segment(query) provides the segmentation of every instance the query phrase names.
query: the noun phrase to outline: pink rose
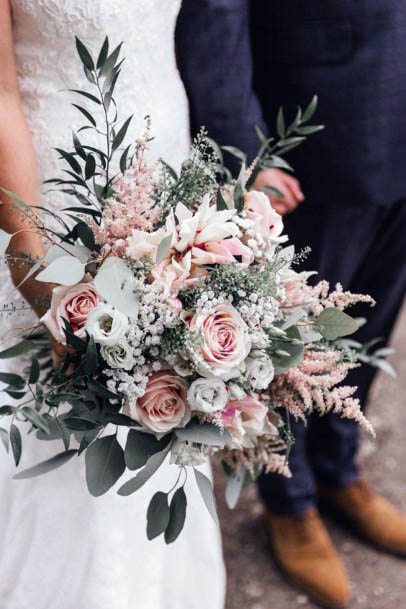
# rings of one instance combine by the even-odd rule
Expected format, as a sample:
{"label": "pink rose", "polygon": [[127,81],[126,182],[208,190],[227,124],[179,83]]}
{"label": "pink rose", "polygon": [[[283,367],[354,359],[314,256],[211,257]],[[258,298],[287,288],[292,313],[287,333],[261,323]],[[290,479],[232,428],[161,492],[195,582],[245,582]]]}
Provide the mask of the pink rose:
{"label": "pink rose", "polygon": [[255,230],[261,234],[267,243],[276,242],[282,242],[286,240],[286,236],[281,236],[283,229],[283,222],[282,218],[272,207],[269,198],[262,192],[253,190],[246,193],[244,206],[246,211],[247,218],[255,222]]}
{"label": "pink rose", "polygon": [[138,399],[134,406],[130,406],[130,410],[131,416],[148,428],[157,433],[165,433],[176,427],[183,427],[189,422],[191,414],[187,401],[187,386],[184,380],[179,377],[171,370],[162,370],[152,374],[149,379],[144,396]]}
{"label": "pink rose", "polygon": [[235,308],[227,304],[219,304],[209,313],[196,313],[190,321],[190,328],[202,335],[201,354],[210,368],[210,372],[207,371],[207,366],[203,366],[197,371],[203,376],[209,378],[213,376],[227,380],[239,374],[238,366],[245,360],[251,349],[251,342],[246,324]]}
{"label": "pink rose", "polygon": [[230,264],[238,261],[249,266],[253,261],[253,255],[251,250],[241,242],[239,238],[235,237],[230,238],[217,241],[210,241],[205,243],[198,247],[193,247],[192,252],[192,262],[197,265],[218,264]]}
{"label": "pink rose", "polygon": [[229,401],[225,409],[221,412],[222,422],[225,428],[231,434],[233,441],[231,447],[239,449],[246,448],[253,448],[257,443],[257,437],[267,434],[278,434],[277,429],[270,422],[268,418],[268,408],[254,396],[247,395],[241,400],[233,400]]}
{"label": "pink rose", "polygon": [[94,286],[90,283],[80,283],[74,286],[59,286],[54,288],[50,308],[41,320],[56,340],[63,344],[66,344],[66,339],[63,331],[64,325],[63,319],[66,319],[70,325],[74,334],[81,338],[85,338],[86,334],[84,328],[87,318],[89,312],[100,303],[100,297]]}

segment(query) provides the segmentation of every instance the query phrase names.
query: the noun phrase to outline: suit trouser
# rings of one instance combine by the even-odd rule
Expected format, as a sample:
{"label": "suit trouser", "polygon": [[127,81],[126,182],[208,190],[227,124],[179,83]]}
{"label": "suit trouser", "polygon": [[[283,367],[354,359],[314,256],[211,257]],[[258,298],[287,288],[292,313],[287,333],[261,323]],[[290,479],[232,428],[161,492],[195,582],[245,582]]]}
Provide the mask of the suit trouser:
{"label": "suit trouser", "polygon": [[[406,280],[405,246],[406,242],[406,199],[389,206],[353,207],[348,205],[317,208],[305,202],[286,220],[286,230],[298,250],[308,245],[312,246],[312,251],[304,266],[318,271],[320,278],[328,279],[333,287],[337,281],[352,292],[369,294],[378,302],[374,308],[367,310],[365,305],[357,305],[352,311],[353,315],[367,317],[368,323],[359,330],[354,338],[363,342],[376,337],[389,338],[405,294]],[[358,425],[353,421],[341,418],[334,413],[321,416],[313,416],[306,427],[302,422],[291,420],[295,443],[291,450],[289,462],[293,478],[288,479],[275,474],[261,476],[259,480],[260,494],[271,511],[281,514],[299,513],[314,505],[317,483],[337,487],[344,486],[360,477],[356,459],[359,437]],[[363,366],[350,372],[344,384],[358,385],[358,395],[364,407],[376,370],[369,366]]]}

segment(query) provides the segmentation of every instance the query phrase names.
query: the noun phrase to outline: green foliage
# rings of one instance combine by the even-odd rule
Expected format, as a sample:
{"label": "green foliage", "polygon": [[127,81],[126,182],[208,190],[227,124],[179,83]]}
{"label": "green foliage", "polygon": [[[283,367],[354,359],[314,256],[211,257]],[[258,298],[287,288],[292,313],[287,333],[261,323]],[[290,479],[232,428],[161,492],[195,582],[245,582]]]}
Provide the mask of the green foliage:
{"label": "green foliage", "polygon": [[122,448],[118,442],[115,434],[96,439],[89,447],[86,451],[85,455],[86,471],[86,479],[89,491],[94,496],[99,496],[105,493],[114,485],[124,472],[125,468],[124,453]]}
{"label": "green foliage", "polygon": [[334,340],[338,338],[352,334],[358,329],[358,324],[352,317],[340,310],[333,307],[329,307],[324,310],[317,318],[315,321],[315,327],[326,340]]}
{"label": "green foliage", "polygon": [[165,542],[168,544],[172,543],[177,539],[183,528],[186,519],[187,499],[183,486],[175,491],[169,507],[169,520],[165,532]]}
{"label": "green foliage", "polygon": [[171,435],[164,436],[160,441],[152,434],[144,433],[134,430],[130,430],[128,434],[125,449],[125,462],[129,470],[136,470],[144,466],[150,458],[151,456],[163,451],[166,447],[171,439]]}
{"label": "green foliage", "polygon": [[149,540],[151,540],[163,533],[164,533],[169,523],[170,513],[167,494],[162,492],[156,492],[152,498],[147,511],[147,536]]}

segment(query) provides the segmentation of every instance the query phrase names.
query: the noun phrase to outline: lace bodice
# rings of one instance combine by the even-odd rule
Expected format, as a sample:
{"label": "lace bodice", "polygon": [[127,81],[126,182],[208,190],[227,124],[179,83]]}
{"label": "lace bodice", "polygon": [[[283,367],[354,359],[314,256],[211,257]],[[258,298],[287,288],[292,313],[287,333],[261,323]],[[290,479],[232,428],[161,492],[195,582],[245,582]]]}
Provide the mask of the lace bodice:
{"label": "lace bodice", "polygon": [[[72,131],[85,124],[85,119],[71,106],[71,102],[79,103],[76,95],[62,90],[71,88],[89,90],[90,85],[85,78],[75,47],[74,36],[79,36],[95,56],[107,33],[112,48],[123,41],[123,54],[125,61],[115,93],[120,119],[135,114],[127,138],[137,138],[144,130],[144,117],[149,113],[152,121],[152,135],[156,137],[151,146],[150,156],[154,159],[161,157],[177,168],[187,153],[189,142],[188,109],[186,96],[176,65],[174,46],[174,31],[181,0],[11,0],[15,51],[24,111],[34,139],[40,183],[61,173],[61,165],[54,148],[71,149]],[[19,298],[11,284],[6,266],[2,262],[1,267],[2,293],[1,305]],[[46,188],[42,188],[41,203],[48,208],[60,208],[72,205],[55,192],[46,194]],[[15,315],[7,317],[0,317],[0,336],[12,325]],[[80,105],[87,106],[94,112],[95,105],[83,103],[84,98],[80,98]],[[89,141],[90,131],[86,131],[87,144],[95,145],[95,141]]]}

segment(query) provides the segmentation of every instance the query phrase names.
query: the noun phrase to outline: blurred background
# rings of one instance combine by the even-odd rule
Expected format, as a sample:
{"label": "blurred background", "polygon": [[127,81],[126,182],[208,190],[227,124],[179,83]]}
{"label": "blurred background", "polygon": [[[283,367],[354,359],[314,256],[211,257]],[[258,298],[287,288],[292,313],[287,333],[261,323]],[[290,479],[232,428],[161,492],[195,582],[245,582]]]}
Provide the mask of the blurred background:
{"label": "blurred background", "polygon": [[[218,466],[216,474],[218,503],[221,519],[225,557],[228,574],[228,597],[225,609],[317,609],[303,593],[292,588],[277,570],[270,555],[262,517],[263,507],[258,499],[255,486],[244,491],[236,509],[232,513],[225,504],[223,497],[224,476]],[[380,373],[373,387],[368,408],[368,415],[375,428],[377,435],[376,440],[372,440],[364,435],[360,457],[369,481],[398,507],[406,509],[406,490],[405,479],[406,445],[404,437],[406,426],[406,308],[404,307],[391,342],[396,352],[390,359],[397,372],[397,379],[393,379],[386,374]],[[346,533],[345,528],[337,522],[326,520],[335,545],[351,576],[353,596],[349,609],[402,609],[406,607],[406,570],[404,560],[377,552],[369,546]]]}

